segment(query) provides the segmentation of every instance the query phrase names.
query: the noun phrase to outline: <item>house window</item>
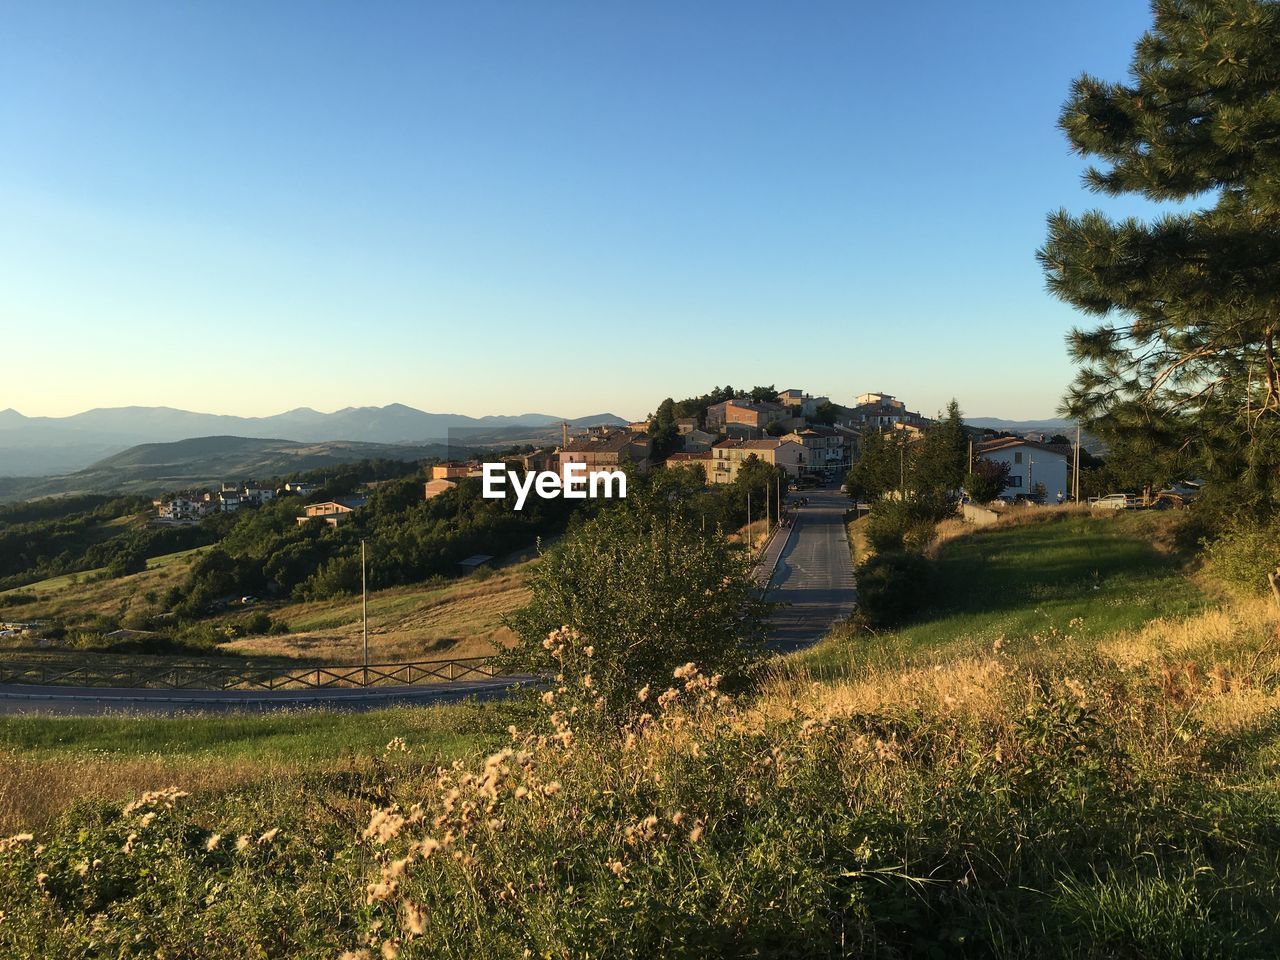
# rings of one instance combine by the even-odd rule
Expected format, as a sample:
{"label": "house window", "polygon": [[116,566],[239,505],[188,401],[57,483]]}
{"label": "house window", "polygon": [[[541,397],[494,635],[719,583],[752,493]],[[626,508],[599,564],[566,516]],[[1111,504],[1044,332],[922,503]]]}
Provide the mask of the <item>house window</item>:
{"label": "house window", "polygon": [[1010,476],[1007,481],[1007,486],[1013,488],[1021,488],[1023,479],[1022,475],[1018,475],[1014,476]]}
{"label": "house window", "polygon": [[1022,464],[1022,451],[1014,451],[1014,464]]}

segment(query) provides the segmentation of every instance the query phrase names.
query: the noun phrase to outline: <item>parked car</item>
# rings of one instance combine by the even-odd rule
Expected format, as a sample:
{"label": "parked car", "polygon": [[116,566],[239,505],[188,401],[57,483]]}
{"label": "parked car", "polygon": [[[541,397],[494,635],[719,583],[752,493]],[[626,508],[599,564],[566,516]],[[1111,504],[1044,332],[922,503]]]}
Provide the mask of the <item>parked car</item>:
{"label": "parked car", "polygon": [[1092,509],[1105,509],[1116,510],[1133,509],[1136,505],[1136,498],[1122,493],[1116,493],[1097,498],[1090,499],[1089,504]]}

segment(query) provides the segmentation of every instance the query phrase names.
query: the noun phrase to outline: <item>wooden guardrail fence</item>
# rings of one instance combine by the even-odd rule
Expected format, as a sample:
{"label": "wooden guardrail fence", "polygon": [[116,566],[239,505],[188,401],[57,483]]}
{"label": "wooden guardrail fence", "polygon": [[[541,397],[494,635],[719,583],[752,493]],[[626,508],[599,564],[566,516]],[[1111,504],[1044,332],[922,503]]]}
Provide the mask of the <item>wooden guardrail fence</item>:
{"label": "wooden guardrail fence", "polygon": [[291,667],[242,667],[199,664],[77,665],[37,660],[28,661],[0,660],[0,685],[11,684],[141,688],[223,690],[230,689],[259,689],[264,690],[401,685],[496,678],[502,674],[486,657],[367,665],[318,665]]}

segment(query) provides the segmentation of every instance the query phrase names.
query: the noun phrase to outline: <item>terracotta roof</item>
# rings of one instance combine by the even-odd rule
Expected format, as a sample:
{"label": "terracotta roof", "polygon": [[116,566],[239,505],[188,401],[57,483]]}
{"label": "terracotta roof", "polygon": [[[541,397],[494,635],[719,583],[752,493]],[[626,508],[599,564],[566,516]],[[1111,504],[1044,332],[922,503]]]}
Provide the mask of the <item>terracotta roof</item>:
{"label": "terracotta roof", "polygon": [[713,448],[732,449],[736,448],[749,449],[776,449],[785,443],[793,443],[797,441],[782,439],[764,439],[746,440],[730,438],[713,444]]}
{"label": "terracotta roof", "polygon": [[600,452],[621,452],[640,439],[636,434],[625,430],[619,430],[604,436],[596,435],[572,438],[564,448],[562,452],[573,453]]}
{"label": "terracotta roof", "polygon": [[704,451],[700,452],[679,452],[670,454],[667,458],[667,461],[677,461],[679,462],[711,459],[712,455],[710,451]]}

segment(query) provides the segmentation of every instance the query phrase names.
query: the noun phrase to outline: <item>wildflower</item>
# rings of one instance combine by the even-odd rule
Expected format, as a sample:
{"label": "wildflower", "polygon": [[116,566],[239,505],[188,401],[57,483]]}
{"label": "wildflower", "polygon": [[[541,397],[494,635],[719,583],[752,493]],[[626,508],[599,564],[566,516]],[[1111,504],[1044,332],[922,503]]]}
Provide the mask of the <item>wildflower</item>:
{"label": "wildflower", "polygon": [[400,737],[395,737],[385,745],[384,752],[389,753],[394,751],[405,752],[410,751],[404,738]]}
{"label": "wildflower", "polygon": [[592,688],[593,680],[592,676],[589,674],[585,674],[582,680],[582,684],[585,689],[589,690]]}
{"label": "wildflower", "polygon": [[363,839],[371,840],[379,844],[385,844],[397,835],[405,823],[405,818],[395,811],[395,807],[387,809],[375,810],[372,814],[369,825],[362,834]]}
{"label": "wildflower", "polygon": [[76,868],[76,871],[79,876],[83,877],[87,875],[90,869],[89,862],[86,860],[78,864]]}
{"label": "wildflower", "polygon": [[553,781],[543,786],[543,793],[549,797],[556,795],[561,791],[561,784],[557,781]]}
{"label": "wildflower", "polygon": [[624,871],[624,866],[621,861],[613,860],[608,863],[609,868],[613,872],[615,876],[621,876]]}
{"label": "wildflower", "polygon": [[6,838],[0,839],[0,854],[13,849],[20,845],[27,843],[33,840],[33,835],[30,833],[19,833]]}
{"label": "wildflower", "polygon": [[704,829],[704,823],[700,820],[698,820],[690,831],[688,839],[691,843],[695,843],[699,842],[703,835]]}
{"label": "wildflower", "polygon": [[44,890],[45,885],[49,877],[49,873],[42,872],[37,874],[36,878],[36,884],[39,889]]}
{"label": "wildflower", "polygon": [[280,831],[279,827],[274,827],[267,830],[258,837],[257,842],[260,845],[271,843]]}
{"label": "wildflower", "polygon": [[338,960],[369,960],[369,954],[367,950],[362,949],[355,951],[345,951],[339,956]]}
{"label": "wildflower", "polygon": [[675,669],[672,676],[676,679],[687,679],[696,675],[698,671],[696,666],[693,662],[689,662],[684,665]]}
{"label": "wildflower", "polygon": [[206,840],[205,847],[206,851],[211,852],[218,846],[222,838],[221,833],[214,833]]}
{"label": "wildflower", "polygon": [[648,699],[650,692],[650,685],[646,685],[637,693],[637,698],[639,702],[644,702]]}
{"label": "wildflower", "polygon": [[249,836],[245,835],[240,835],[237,839],[235,846],[236,852],[243,852],[251,843]]}
{"label": "wildflower", "polygon": [[139,828],[144,829],[150,826],[157,816],[156,811],[151,811],[142,816],[139,820]]}
{"label": "wildflower", "polygon": [[131,854],[138,838],[138,834],[135,832],[131,832],[127,837],[125,843],[121,848],[121,852],[127,854]]}
{"label": "wildflower", "polygon": [[383,870],[383,879],[386,880],[397,878],[403,875],[409,864],[411,857],[407,856],[393,861]]}
{"label": "wildflower", "polygon": [[553,705],[555,698],[555,693],[552,691],[543,692],[541,699],[545,705]]}
{"label": "wildflower", "polygon": [[398,881],[393,877],[389,878],[385,877],[366,886],[366,902],[370,905],[388,898],[394,893],[398,886]]}
{"label": "wildflower", "polygon": [[137,811],[154,806],[160,806],[173,807],[177,800],[189,796],[187,792],[174,787],[170,787],[159,790],[144,792],[141,798],[123,807],[123,816],[130,816]]}
{"label": "wildflower", "polygon": [[513,795],[518,799],[523,799],[528,796],[529,792],[526,786],[521,785],[516,788]]}
{"label": "wildflower", "polygon": [[381,947],[381,953],[383,960],[396,960],[399,953],[398,947],[392,941],[384,941]]}
{"label": "wildflower", "polygon": [[588,645],[583,648],[583,652],[587,658],[592,658],[594,654],[594,650],[593,646]]}
{"label": "wildflower", "polygon": [[412,937],[420,935],[425,931],[426,921],[424,912],[420,906],[406,899],[402,902],[403,918],[403,926],[408,936]]}

